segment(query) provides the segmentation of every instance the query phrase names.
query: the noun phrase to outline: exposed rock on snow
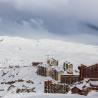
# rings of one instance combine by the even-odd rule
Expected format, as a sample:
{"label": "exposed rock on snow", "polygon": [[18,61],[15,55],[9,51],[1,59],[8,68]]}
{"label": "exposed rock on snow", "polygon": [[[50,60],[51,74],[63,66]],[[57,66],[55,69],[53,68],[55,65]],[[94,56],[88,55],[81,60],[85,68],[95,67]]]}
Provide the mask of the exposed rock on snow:
{"label": "exposed rock on snow", "polygon": [[31,66],[23,66],[17,67],[13,66],[13,67],[0,68],[0,96],[4,96],[8,94],[7,93],[11,94],[14,93],[12,94],[27,93],[34,92],[39,93],[43,93],[44,89],[44,80],[47,80],[51,77],[43,77],[37,76],[36,72],[36,68]]}

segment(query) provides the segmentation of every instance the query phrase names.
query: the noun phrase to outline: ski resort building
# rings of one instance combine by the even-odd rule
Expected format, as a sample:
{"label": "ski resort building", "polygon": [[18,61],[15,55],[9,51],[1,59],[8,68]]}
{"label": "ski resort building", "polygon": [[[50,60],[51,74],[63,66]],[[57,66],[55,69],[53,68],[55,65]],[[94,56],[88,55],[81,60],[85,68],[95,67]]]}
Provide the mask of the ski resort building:
{"label": "ski resort building", "polygon": [[68,84],[72,84],[79,81],[79,72],[77,72],[73,71],[73,72],[69,74],[68,72],[63,70],[63,68],[59,67],[56,67],[52,68],[51,72],[50,70],[51,74],[50,76],[53,77],[51,78],[59,82],[60,83]]}
{"label": "ski resort building", "polygon": [[63,67],[64,71],[66,71],[72,74],[73,70],[73,64],[71,64],[71,63],[66,61],[66,62],[63,63]]}
{"label": "ski resort building", "polygon": [[47,60],[47,64],[49,64],[51,66],[58,66],[58,60],[56,60],[53,58]]}
{"label": "ski resort building", "polygon": [[61,93],[65,94],[68,93],[69,90],[69,86],[64,84],[58,83],[54,83],[51,81],[45,81],[44,84],[44,92],[47,93]]}
{"label": "ski resort building", "polygon": [[59,67],[55,67],[57,66],[53,67],[52,66],[50,73],[50,77],[55,80],[58,81],[60,81],[60,78],[63,73],[63,70]]}
{"label": "ski resort building", "polygon": [[82,65],[78,67],[78,68],[80,72],[80,79],[83,80],[85,78],[91,78],[89,79],[94,78],[98,78],[98,64],[92,65],[93,66],[88,66],[81,64]]}
{"label": "ski resort building", "polygon": [[39,64],[37,68],[37,74],[43,76],[51,76],[52,72],[52,70],[51,66],[50,66],[47,64]]}
{"label": "ski resort building", "polygon": [[67,71],[66,69],[65,72],[63,66],[54,66],[56,65],[52,66],[48,64],[40,64],[39,66],[38,64],[37,74],[43,76],[49,76],[54,80],[60,83],[67,84],[72,84],[79,81],[79,72],[77,72],[73,71],[73,65],[71,64],[70,66],[70,64],[66,66]]}
{"label": "ski resort building", "polygon": [[60,82],[63,83],[70,84],[68,85],[74,84],[74,83],[79,81],[79,74],[75,75],[76,74],[63,74],[62,76],[61,74],[61,78]]}
{"label": "ski resort building", "polygon": [[47,76],[47,67],[43,66],[38,66],[37,70],[37,74],[43,76]]}

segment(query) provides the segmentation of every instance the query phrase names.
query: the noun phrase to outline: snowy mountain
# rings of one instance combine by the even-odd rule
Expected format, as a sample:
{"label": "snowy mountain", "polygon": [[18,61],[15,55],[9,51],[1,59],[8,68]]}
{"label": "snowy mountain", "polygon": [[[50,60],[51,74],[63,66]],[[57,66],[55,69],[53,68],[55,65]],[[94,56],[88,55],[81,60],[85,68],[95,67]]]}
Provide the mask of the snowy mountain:
{"label": "snowy mountain", "polygon": [[[98,46],[86,45],[74,43],[71,43],[57,40],[43,39],[35,40],[37,39],[27,39],[18,37],[14,37],[2,36],[0,38],[0,97],[9,98],[13,95],[14,97],[12,98],[17,98],[18,95],[22,97],[19,97],[20,98],[29,98],[34,97],[38,98],[40,97],[39,94],[41,93],[43,97],[46,97],[48,95],[43,94],[44,86],[44,81],[52,78],[48,77],[42,77],[37,75],[36,72],[37,68],[30,65],[34,61],[39,61],[46,62],[47,58],[50,57],[54,57],[54,58],[59,60],[61,65],[62,63],[62,62],[67,60],[74,64],[74,66],[75,68],[82,63],[87,64],[93,64],[98,62]],[[22,89],[22,93],[24,95],[23,97],[16,93],[20,92],[21,88]],[[29,92],[34,93],[34,96],[30,95],[30,93],[29,94],[29,96],[27,96],[28,92]],[[52,95],[51,94],[49,98],[51,98],[54,96],[57,98],[57,95]],[[63,98],[66,96],[61,95],[59,96]],[[38,95],[37,96],[35,95],[35,91]],[[78,96],[74,96],[76,98],[76,97],[78,98]],[[69,96],[67,95],[66,95],[67,98]],[[27,92],[25,93],[23,93],[23,92]],[[79,96],[81,98],[83,97],[81,97]]]}
{"label": "snowy mountain", "polygon": [[46,58],[49,57],[54,57],[54,58],[59,60],[62,64],[63,61],[69,61],[75,65],[76,66],[80,65],[82,63],[89,65],[89,64],[93,64],[98,62],[98,46],[89,45],[85,45],[76,43],[71,43],[58,40],[44,39],[38,39],[40,40],[32,39],[28,39],[17,37],[0,36],[0,66],[4,66],[13,65],[13,66],[18,65],[23,66],[28,65],[33,61],[46,61]]}

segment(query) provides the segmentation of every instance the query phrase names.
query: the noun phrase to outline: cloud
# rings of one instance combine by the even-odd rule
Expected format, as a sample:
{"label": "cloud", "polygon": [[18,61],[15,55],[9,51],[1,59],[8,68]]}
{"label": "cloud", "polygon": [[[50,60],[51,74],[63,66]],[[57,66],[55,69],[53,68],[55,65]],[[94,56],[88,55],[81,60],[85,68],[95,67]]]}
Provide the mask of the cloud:
{"label": "cloud", "polygon": [[92,29],[96,31],[98,31],[98,26],[88,23],[85,24],[85,25]]}
{"label": "cloud", "polygon": [[42,1],[36,0],[28,0],[30,1],[22,0],[15,0],[15,2],[14,2],[16,6],[16,8],[18,8],[20,10],[33,10],[34,12],[35,9],[33,8],[38,8],[36,10],[52,10],[50,11],[54,10],[52,11],[58,11],[58,9],[60,9],[65,8],[68,3],[68,0],[57,0],[59,1],[55,0],[40,0]]}
{"label": "cloud", "polygon": [[[95,36],[98,36],[98,10],[97,12],[98,6],[98,0],[0,0],[0,22],[0,35],[12,35],[16,36],[35,37],[41,38],[45,37],[52,38],[57,38],[62,40],[66,40],[79,42],[95,44],[98,44],[96,40],[97,40]],[[81,37],[82,35],[82,39]],[[77,37],[77,41],[76,39]]]}
{"label": "cloud", "polygon": [[43,25],[43,21],[39,19],[34,20],[36,19],[32,19],[28,21],[24,20],[18,23],[19,22],[14,22],[4,21],[2,20],[0,24],[0,31],[1,35],[5,35],[16,36],[20,36],[32,38],[32,37],[35,38],[47,38],[48,35],[48,37],[51,36],[51,33],[48,32],[47,29],[45,29]]}

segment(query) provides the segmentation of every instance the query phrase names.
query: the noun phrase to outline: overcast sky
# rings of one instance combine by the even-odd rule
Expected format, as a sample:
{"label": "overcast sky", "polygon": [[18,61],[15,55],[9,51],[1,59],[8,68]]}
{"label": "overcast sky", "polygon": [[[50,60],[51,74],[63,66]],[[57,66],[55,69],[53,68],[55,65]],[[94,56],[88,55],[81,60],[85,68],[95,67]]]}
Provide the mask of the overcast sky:
{"label": "overcast sky", "polygon": [[18,36],[34,38],[47,38],[56,39],[74,42],[79,42],[87,44],[87,43],[92,44],[97,44],[98,46],[98,0],[0,0],[0,35],[3,36],[7,35],[8,36]]}

